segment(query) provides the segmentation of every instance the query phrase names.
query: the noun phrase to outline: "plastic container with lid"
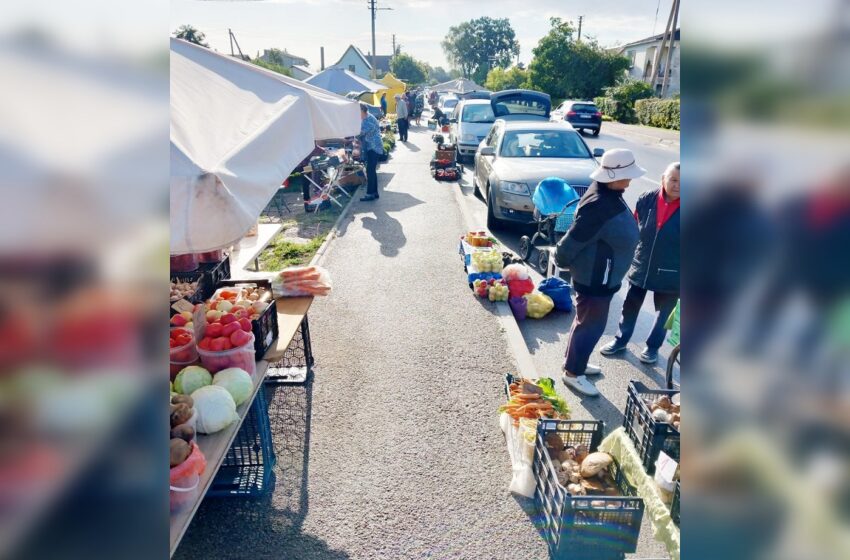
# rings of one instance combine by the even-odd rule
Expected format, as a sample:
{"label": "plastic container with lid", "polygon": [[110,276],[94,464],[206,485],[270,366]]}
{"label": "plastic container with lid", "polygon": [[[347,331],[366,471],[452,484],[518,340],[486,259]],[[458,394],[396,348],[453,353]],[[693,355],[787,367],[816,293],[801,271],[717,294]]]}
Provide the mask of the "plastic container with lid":
{"label": "plastic container with lid", "polygon": [[183,254],[179,255],[170,255],[170,268],[171,272],[190,272],[196,270],[198,267],[199,263],[197,254]]}
{"label": "plastic container with lid", "polygon": [[242,346],[228,350],[218,351],[205,350],[202,348],[196,348],[202,364],[210,373],[215,373],[224,369],[235,367],[241,368],[253,376],[256,372],[256,367],[254,343],[254,337],[253,333],[249,333],[251,338]]}
{"label": "plastic container with lid", "polygon": [[172,381],[180,371],[184,368],[191,365],[197,365],[199,362],[199,356],[195,345],[194,336],[191,330],[183,327],[173,327],[170,332],[181,331],[185,331],[192,335],[192,340],[184,346],[170,348],[170,377]]}
{"label": "plastic container with lid", "polygon": [[182,463],[170,469],[170,506],[172,512],[179,511],[191,505],[198,497],[200,478],[206,467],[205,457],[196,443],[190,443],[192,450],[188,458]]}

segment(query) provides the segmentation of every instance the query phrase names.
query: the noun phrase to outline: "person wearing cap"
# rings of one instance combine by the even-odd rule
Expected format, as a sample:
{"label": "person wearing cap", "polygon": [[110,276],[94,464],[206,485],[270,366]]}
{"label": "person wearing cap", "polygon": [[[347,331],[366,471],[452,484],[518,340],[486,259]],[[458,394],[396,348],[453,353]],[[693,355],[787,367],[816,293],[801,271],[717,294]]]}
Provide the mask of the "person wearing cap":
{"label": "person wearing cap", "polygon": [[590,176],[593,181],[576,208],[573,224],[556,246],[556,262],[559,267],[569,269],[576,294],[576,309],[567,346],[562,381],[577,392],[589,396],[597,396],[599,392],[586,376],[602,373],[599,366],[588,363],[590,355],[604,332],[613,295],[620,289],[622,281],[629,269],[639,238],[639,231],[632,212],[623,199],[623,193],[633,179],[643,176],[646,171],[637,165],[633,153],[627,149],[613,149],[603,155],[600,166]]}
{"label": "person wearing cap", "polygon": [[662,176],[660,188],[642,194],[637,201],[634,215],[638,222],[640,237],[628,275],[629,289],[624,302],[618,333],[614,340],[599,350],[602,355],[611,356],[625,350],[634,330],[638,315],[647,292],[652,290],[657,316],[653,328],[639,357],[641,362],[651,364],[657,362],[659,349],[665,338],[665,325],[674,308],[679,297],[680,265],[680,233],[679,200],[680,166],[678,161],[669,165]]}
{"label": "person wearing cap", "polygon": [[399,93],[394,96],[396,103],[396,108],[397,122],[399,133],[399,138],[401,142],[407,142],[409,121],[408,122],[409,112],[408,105]]}
{"label": "person wearing cap", "polygon": [[380,126],[376,118],[368,112],[368,108],[366,104],[360,103],[361,117],[361,132],[357,137],[361,145],[361,151],[366,163],[367,189],[366,195],[359,200],[364,201],[371,201],[379,198],[377,177],[376,170],[379,157],[384,154],[383,141],[380,134]]}

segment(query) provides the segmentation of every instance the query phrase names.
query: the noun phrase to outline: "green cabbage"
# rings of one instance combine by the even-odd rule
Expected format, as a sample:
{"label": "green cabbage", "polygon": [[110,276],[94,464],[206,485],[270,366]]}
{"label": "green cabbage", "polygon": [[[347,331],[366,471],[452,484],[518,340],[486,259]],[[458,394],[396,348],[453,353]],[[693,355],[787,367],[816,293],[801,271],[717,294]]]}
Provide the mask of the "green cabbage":
{"label": "green cabbage", "polygon": [[212,376],[207,370],[199,366],[188,366],[180,371],[176,377],[174,383],[174,388],[176,392],[186,395],[190,395],[199,388],[212,384]]}
{"label": "green cabbage", "polygon": [[225,388],[232,396],[237,406],[243,403],[250,397],[253,390],[253,383],[250,374],[243,369],[234,367],[222,370],[215,374],[213,378],[213,385]]}

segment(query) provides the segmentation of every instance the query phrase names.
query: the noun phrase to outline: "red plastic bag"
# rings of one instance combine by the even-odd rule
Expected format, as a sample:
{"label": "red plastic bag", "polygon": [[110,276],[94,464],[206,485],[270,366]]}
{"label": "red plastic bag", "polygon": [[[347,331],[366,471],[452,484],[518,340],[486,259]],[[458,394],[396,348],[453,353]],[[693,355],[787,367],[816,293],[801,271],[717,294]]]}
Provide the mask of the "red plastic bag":
{"label": "red plastic bag", "polygon": [[184,462],[170,469],[170,483],[173,485],[181,480],[186,478],[192,475],[196,475],[200,476],[205,470],[206,466],[206,460],[200,449],[195,442],[191,442],[191,453]]}
{"label": "red plastic bag", "polygon": [[534,291],[534,282],[530,278],[522,280],[516,279],[508,281],[509,293],[510,298],[515,298],[523,296]]}
{"label": "red plastic bag", "polygon": [[200,476],[206,468],[206,459],[195,442],[191,443],[192,450],[188,458],[182,463],[170,469],[170,506],[172,513],[187,507],[197,499],[199,490]]}

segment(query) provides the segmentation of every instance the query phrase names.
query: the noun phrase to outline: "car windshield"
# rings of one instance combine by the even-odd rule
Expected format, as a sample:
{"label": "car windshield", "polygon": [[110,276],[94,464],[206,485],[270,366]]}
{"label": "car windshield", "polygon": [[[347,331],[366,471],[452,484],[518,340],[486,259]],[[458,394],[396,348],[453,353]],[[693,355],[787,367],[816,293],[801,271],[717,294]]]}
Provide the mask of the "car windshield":
{"label": "car windshield", "polygon": [[578,112],[594,112],[594,114],[598,110],[596,106],[592,104],[573,104],[571,110]]}
{"label": "car windshield", "polygon": [[490,104],[476,104],[464,107],[463,111],[462,120],[463,122],[476,123],[492,123],[496,120]]}
{"label": "car windshield", "polygon": [[501,145],[500,157],[526,158],[588,158],[592,156],[576,132],[571,131],[551,130],[542,130],[538,131],[507,131]]}
{"label": "car windshield", "polygon": [[456,99],[445,99],[443,102],[443,108],[446,109],[450,109],[454,108],[457,104],[459,100],[455,98]]}

